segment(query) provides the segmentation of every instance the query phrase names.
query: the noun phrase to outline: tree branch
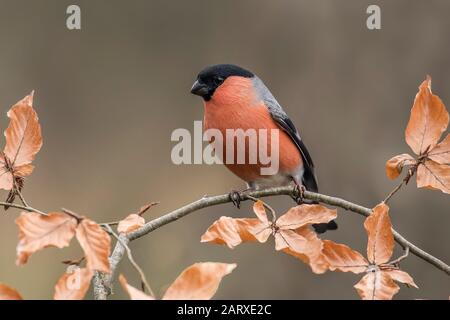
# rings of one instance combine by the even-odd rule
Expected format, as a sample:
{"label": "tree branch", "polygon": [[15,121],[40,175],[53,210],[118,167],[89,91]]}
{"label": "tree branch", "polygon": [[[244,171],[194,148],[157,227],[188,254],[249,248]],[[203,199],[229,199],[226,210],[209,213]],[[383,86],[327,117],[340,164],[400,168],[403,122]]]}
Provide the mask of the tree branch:
{"label": "tree branch", "polygon": [[18,187],[16,182],[14,178],[13,180],[14,182],[14,186],[16,194],[18,195],[20,199],[24,206],[28,207],[28,204],[20,190],[20,188]]}
{"label": "tree branch", "polygon": [[[121,235],[121,242],[117,242],[114,250],[110,258],[111,268],[111,274],[107,275],[97,275],[94,279],[94,293],[95,299],[101,300],[106,298],[111,293],[112,281],[116,269],[118,264],[122,259],[125,253],[125,249],[121,244],[123,241],[127,246],[130,241],[135,240],[167,224],[175,221],[191,213],[204,208],[226,203],[231,202],[229,194],[214,196],[206,196],[198,200],[150,221],[140,228],[133,232],[127,235]],[[346,210],[354,212],[366,217],[372,213],[372,209],[367,208],[340,198],[325,195],[306,191],[302,195],[306,199],[342,208]],[[416,246],[393,229],[394,237],[397,243],[405,249],[409,247],[409,252],[413,254],[441,270],[450,276],[450,268],[447,264]],[[241,194],[241,201],[249,200],[246,195],[257,198],[279,195],[297,196],[295,187],[289,186],[285,187],[278,187],[255,191],[251,191]]]}
{"label": "tree branch", "polygon": [[396,265],[398,266],[401,261],[407,258],[409,254],[409,249],[410,251],[409,247],[406,247],[404,254],[399,257],[398,258],[394,260],[389,262],[388,264],[392,265]]}
{"label": "tree branch", "polygon": [[94,290],[94,298],[97,300],[106,300],[108,296],[112,293],[112,281],[116,270],[118,265],[122,259],[124,255],[126,250],[123,244],[128,245],[130,241],[128,237],[122,234],[118,237],[122,240],[117,242],[112,254],[109,259],[111,274],[106,274],[96,271],[93,278]]}
{"label": "tree branch", "polygon": [[37,209],[30,206],[22,205],[14,203],[2,202],[0,202],[0,206],[6,206],[10,207],[24,210],[30,212],[34,212],[38,213],[42,215],[47,215],[47,213]]}
{"label": "tree branch", "polygon": [[146,291],[147,290],[151,295],[151,296],[155,297],[155,295],[147,280],[145,275],[142,269],[141,268],[134,259],[131,250],[128,245],[125,244],[120,237],[120,236],[115,233],[109,225],[107,225],[107,228],[110,234],[114,236],[117,240],[125,249],[127,253],[128,257],[128,259],[140,276],[141,280],[142,287],[142,291]]}
{"label": "tree branch", "polygon": [[407,174],[402,180],[386,197],[383,201],[383,202],[387,204],[390,199],[391,199],[393,195],[399,191],[403,185],[407,185],[409,181],[413,176],[417,170],[419,164],[417,162],[415,165],[410,168],[409,169]]}

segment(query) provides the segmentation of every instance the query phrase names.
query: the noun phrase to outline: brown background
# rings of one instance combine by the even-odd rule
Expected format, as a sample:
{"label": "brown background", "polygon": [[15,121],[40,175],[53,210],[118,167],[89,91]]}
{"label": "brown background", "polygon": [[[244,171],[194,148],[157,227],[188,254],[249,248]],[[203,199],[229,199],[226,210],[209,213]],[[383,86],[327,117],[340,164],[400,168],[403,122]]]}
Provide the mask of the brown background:
{"label": "brown background", "polygon": [[[198,70],[207,65],[217,63],[235,63],[251,69],[262,78],[297,125],[316,162],[321,191],[371,206],[381,201],[394,185],[384,174],[384,162],[393,155],[410,151],[404,140],[404,131],[418,86],[428,73],[433,76],[433,90],[450,106],[450,2],[446,1],[231,1],[75,1],[82,7],[82,31],[68,31],[65,26],[65,8],[74,1],[2,1],[0,5],[0,88],[1,128],[7,127],[6,110],[31,90],[36,89],[35,104],[43,126],[44,145],[35,162],[37,169],[26,183],[25,196],[31,204],[43,210],[57,210],[63,206],[101,221],[120,219],[150,201],[162,201],[147,217],[155,217],[205,195],[223,193],[244,185],[223,167],[202,165],[174,166],[170,159],[172,129],[183,127],[192,129],[193,121],[203,118],[201,100],[188,92]],[[351,274],[333,273],[317,276],[296,259],[274,251],[272,242],[265,245],[243,245],[232,251],[224,247],[199,243],[200,234],[220,215],[243,216],[252,214],[246,203],[240,212],[230,204],[203,210],[158,230],[131,245],[154,288],[161,293],[182,269],[197,261],[237,262],[238,267],[222,284],[216,298],[354,299],[358,297],[352,286],[360,278]],[[397,229],[416,244],[450,263],[449,236],[449,197],[437,191],[419,190],[411,183],[392,203],[392,219]],[[75,242],[66,250],[49,249],[33,256],[25,267],[17,268],[14,263],[17,231],[13,221],[20,212],[13,209],[0,215],[0,280],[16,288],[28,299],[51,298],[54,284],[64,270],[61,260],[81,257],[81,252]],[[412,256],[403,263],[403,268],[413,275],[421,290],[403,288],[397,297],[446,299],[450,292],[449,276]],[[340,229],[325,236],[365,251],[366,240],[361,217],[340,210]],[[370,31],[365,28],[366,7],[374,2],[382,7],[382,30]],[[280,213],[293,204],[286,196],[268,200]],[[137,286],[139,278],[125,259],[120,270]],[[118,286],[114,298],[126,297]]]}

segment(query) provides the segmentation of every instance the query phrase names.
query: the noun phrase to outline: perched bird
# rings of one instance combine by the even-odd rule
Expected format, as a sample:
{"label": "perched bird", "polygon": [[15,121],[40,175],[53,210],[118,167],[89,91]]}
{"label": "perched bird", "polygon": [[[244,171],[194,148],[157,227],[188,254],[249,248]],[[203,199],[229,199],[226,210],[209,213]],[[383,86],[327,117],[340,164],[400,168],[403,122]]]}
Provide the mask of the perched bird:
{"label": "perched bird", "polygon": [[[246,163],[224,163],[231,171],[246,182],[249,189],[260,189],[270,187],[287,185],[294,183],[299,187],[314,192],[319,192],[312,159],[298,132],[293,123],[260,78],[251,72],[235,65],[227,64],[220,64],[207,67],[199,73],[196,80],[191,89],[191,93],[202,97],[204,101],[204,130],[211,129],[218,129],[225,137],[227,129],[241,130],[255,129],[278,130],[279,170],[273,175],[262,175],[260,169],[265,166],[260,162],[251,164],[247,162],[249,158],[249,144],[245,143],[244,150],[239,150],[235,145],[234,152],[245,152]],[[316,232],[320,233],[337,228],[337,224],[333,221],[327,223],[314,225]],[[224,139],[223,159],[226,159],[226,139]],[[272,141],[269,137],[266,142],[269,151]]]}

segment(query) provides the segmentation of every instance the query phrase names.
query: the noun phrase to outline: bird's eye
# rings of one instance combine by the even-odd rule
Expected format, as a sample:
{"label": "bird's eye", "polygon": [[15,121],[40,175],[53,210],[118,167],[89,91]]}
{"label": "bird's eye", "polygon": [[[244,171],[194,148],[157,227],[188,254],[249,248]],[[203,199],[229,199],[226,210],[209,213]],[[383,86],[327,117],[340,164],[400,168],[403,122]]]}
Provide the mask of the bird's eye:
{"label": "bird's eye", "polygon": [[221,77],[215,77],[214,80],[214,82],[217,86],[223,83],[224,79]]}

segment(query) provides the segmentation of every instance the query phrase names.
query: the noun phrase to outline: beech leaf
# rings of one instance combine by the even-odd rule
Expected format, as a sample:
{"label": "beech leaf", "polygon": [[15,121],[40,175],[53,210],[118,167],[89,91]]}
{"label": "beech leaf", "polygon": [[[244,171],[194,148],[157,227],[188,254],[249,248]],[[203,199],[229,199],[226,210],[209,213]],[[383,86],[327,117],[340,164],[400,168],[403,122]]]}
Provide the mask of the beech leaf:
{"label": "beech leaf", "polygon": [[184,270],[170,286],[165,293],[162,300],[207,300],[212,298],[216,292],[223,277],[231,273],[236,268],[236,264],[232,264],[208,262],[196,263]]}
{"label": "beech leaf", "polygon": [[442,133],[446,130],[449,120],[449,115],[445,107],[440,98],[431,92],[431,78],[427,76],[427,79],[420,85],[419,90],[415,98],[411,112],[411,116],[405,132],[405,138],[407,143],[411,148],[415,154],[420,155],[424,154],[427,149],[430,150],[436,145]]}
{"label": "beech leaf", "polygon": [[394,239],[387,205],[381,203],[374,208],[371,215],[367,217],[364,224],[368,237],[367,253],[368,257],[368,261],[358,252],[353,250],[347,246],[342,244],[338,244],[328,240],[324,240],[322,253],[329,265],[329,269],[333,271],[336,270],[344,272],[362,273],[366,273],[362,279],[354,286],[361,298],[367,300],[372,300],[391,299],[399,291],[399,287],[394,281],[406,283],[412,286],[417,287],[409,273],[399,270],[395,265],[387,264],[392,255],[394,247]]}
{"label": "beech leaf", "polygon": [[0,188],[7,190],[11,190],[14,186],[13,181],[13,177],[24,177],[30,175],[33,170],[31,163],[42,146],[42,140],[41,129],[37,115],[32,106],[33,102],[33,93],[32,93],[12,106],[7,115],[10,119],[9,125],[5,131],[6,144],[3,152],[0,156]]}
{"label": "beech leaf", "polygon": [[298,234],[293,230],[279,230],[281,231],[275,233],[275,248],[277,251],[282,250],[286,248],[290,248],[295,251],[301,253],[306,245],[307,244],[307,240]]}
{"label": "beech leaf", "polygon": [[291,208],[275,222],[277,226],[282,229],[287,229],[294,230],[298,228],[309,224],[313,224],[326,223],[336,218],[337,216],[337,209],[329,209],[321,205],[317,204],[303,204]]}
{"label": "beech leaf", "polygon": [[309,265],[312,271],[317,274],[321,274],[327,271],[329,266],[322,252],[323,248],[323,244],[322,240],[318,237],[316,232],[312,230],[309,226],[304,226],[294,231],[305,240],[302,244],[302,246],[298,246],[298,245],[293,248],[289,247],[282,250],[284,252],[300,260],[306,264]]}
{"label": "beech leaf", "polygon": [[84,218],[79,224],[76,230],[76,237],[84,252],[87,262],[87,268],[93,271],[95,270],[106,273],[110,273],[110,268],[109,259],[111,240],[108,234],[98,224],[91,220]]}
{"label": "beech leaf", "polygon": [[424,188],[435,189],[440,190],[445,193],[450,194],[450,165],[441,165],[431,160],[427,160],[422,164],[418,166],[417,173],[417,185],[419,188],[426,187]]}
{"label": "beech leaf", "polygon": [[[67,272],[62,275],[55,286],[54,300],[82,300],[85,296],[89,288],[93,274],[92,270],[86,268],[82,268],[74,267],[72,272]],[[67,271],[70,271],[70,266]]]}
{"label": "beech leaf", "polygon": [[384,272],[377,271],[375,272],[369,272],[354,286],[360,296],[364,300],[391,300],[395,294],[399,291],[399,287],[392,279],[388,274]]}
{"label": "beech leaf", "polygon": [[125,277],[121,274],[119,276],[119,281],[122,287],[127,293],[130,297],[131,300],[155,300],[155,298],[143,292],[128,284],[128,283]]}
{"label": "beech leaf", "polygon": [[46,216],[33,212],[23,212],[15,221],[19,229],[19,242],[17,248],[17,265],[22,265],[26,263],[30,255],[38,251],[51,246],[59,248],[67,247],[75,234],[75,230],[77,226],[77,220],[63,213],[55,212],[50,213]]}
{"label": "beech leaf", "polygon": [[268,222],[267,214],[265,209],[264,204],[261,200],[259,200],[255,202],[253,206],[253,210],[256,215],[261,222]]}
{"label": "beech leaf", "polygon": [[432,160],[439,164],[444,165],[450,165],[450,134],[446,134],[448,135],[434,148],[429,152],[428,157]]}
{"label": "beech leaf", "polygon": [[337,270],[343,272],[352,272],[357,274],[365,272],[369,264],[367,260],[358,252],[353,250],[349,247],[343,244],[339,244],[329,240],[323,240],[323,254],[325,258],[329,265],[331,271]]}
{"label": "beech leaf", "polygon": [[408,154],[402,154],[394,157],[388,160],[386,164],[386,175],[387,175],[389,179],[396,179],[401,173],[404,166],[413,164],[415,163],[415,159],[411,156]]}
{"label": "beech leaf", "polygon": [[117,230],[119,233],[126,233],[124,234],[130,233],[138,229],[144,225],[145,223],[145,219],[139,215],[137,214],[130,214],[124,219],[120,221],[118,225]]}
{"label": "beech leaf", "polygon": [[392,269],[394,270],[390,270],[382,271],[388,274],[392,279],[398,282],[404,283],[413,287],[418,288],[413,279],[408,273],[398,269]]}
{"label": "beech leaf", "polygon": [[367,254],[369,262],[379,265],[388,262],[393,253],[395,243],[392,231],[392,226],[388,212],[389,208],[386,204],[382,203],[374,208],[372,214],[365,219],[364,226],[368,235]]}
{"label": "beech leaf", "polygon": [[[219,244],[225,244],[231,249],[243,242],[251,242],[256,241],[255,236],[248,230],[256,230],[260,226],[266,227],[258,219],[252,218],[233,219],[232,217],[219,217],[219,220],[215,221],[201,237],[201,242],[209,242]],[[270,234],[270,228],[269,233],[268,237]]]}
{"label": "beech leaf", "polygon": [[23,300],[23,299],[19,293],[14,289],[4,284],[0,283],[0,300]]}
{"label": "beech leaf", "polygon": [[309,227],[313,224],[320,223],[326,223],[336,218],[337,214],[337,210],[327,208],[323,206],[314,204],[312,205],[305,204],[291,208],[274,223],[268,220],[263,202],[257,201],[252,208],[259,219],[246,218],[242,219],[236,219],[228,217],[222,217],[213,223],[201,239],[202,242],[210,242],[220,244],[226,244],[228,247],[233,248],[243,242],[252,241],[256,240],[262,243],[266,242],[270,235],[273,235],[275,239],[275,250],[282,251],[299,259],[309,265],[313,272],[320,274],[328,270],[328,264],[322,254],[322,242],[315,232]]}

